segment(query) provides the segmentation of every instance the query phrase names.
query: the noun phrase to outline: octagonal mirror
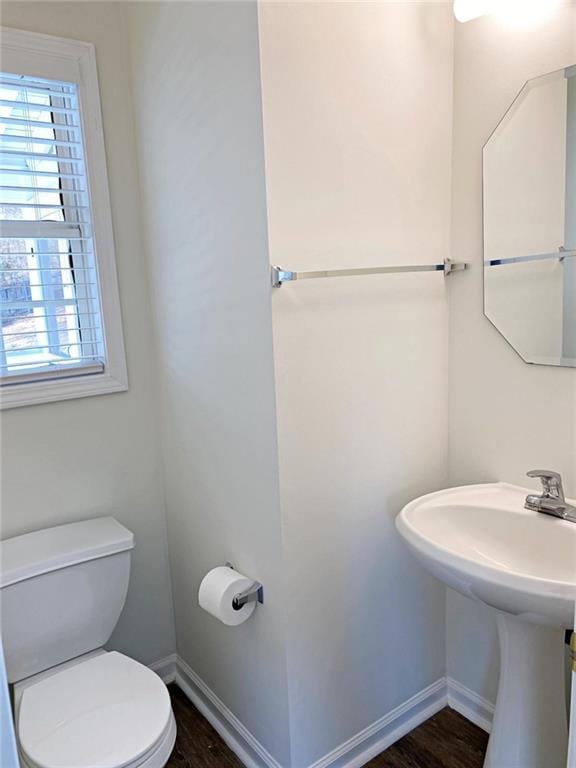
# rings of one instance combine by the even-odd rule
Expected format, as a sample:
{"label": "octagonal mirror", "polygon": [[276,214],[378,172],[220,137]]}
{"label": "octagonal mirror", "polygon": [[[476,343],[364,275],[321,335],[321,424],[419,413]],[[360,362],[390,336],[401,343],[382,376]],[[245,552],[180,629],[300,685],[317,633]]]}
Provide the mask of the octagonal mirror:
{"label": "octagonal mirror", "polygon": [[528,363],[576,367],[576,65],[528,81],[483,148],[484,260],[484,313],[519,355]]}

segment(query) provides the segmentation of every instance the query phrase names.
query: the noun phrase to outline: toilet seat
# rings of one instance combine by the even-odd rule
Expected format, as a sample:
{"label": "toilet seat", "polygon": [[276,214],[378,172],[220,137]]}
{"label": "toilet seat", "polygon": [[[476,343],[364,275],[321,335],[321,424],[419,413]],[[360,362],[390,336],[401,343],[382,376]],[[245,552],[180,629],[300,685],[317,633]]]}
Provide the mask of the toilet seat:
{"label": "toilet seat", "polygon": [[22,692],[17,715],[17,731],[22,763],[27,768],[161,768],[167,761],[175,741],[176,729],[168,692],[162,680],[148,668],[117,652],[109,652],[88,658],[27,686]]}

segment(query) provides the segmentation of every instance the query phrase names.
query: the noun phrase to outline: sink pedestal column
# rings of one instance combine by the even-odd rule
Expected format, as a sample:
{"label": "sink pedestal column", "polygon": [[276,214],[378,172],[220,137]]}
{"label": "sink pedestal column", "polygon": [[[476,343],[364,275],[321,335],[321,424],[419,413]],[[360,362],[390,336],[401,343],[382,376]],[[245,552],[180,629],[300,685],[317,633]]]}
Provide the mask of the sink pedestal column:
{"label": "sink pedestal column", "polygon": [[498,612],[497,618],[500,647],[500,676],[495,713],[484,768],[566,768],[568,735],[565,693],[565,676],[563,646],[564,630],[546,627],[522,621],[510,614]]}

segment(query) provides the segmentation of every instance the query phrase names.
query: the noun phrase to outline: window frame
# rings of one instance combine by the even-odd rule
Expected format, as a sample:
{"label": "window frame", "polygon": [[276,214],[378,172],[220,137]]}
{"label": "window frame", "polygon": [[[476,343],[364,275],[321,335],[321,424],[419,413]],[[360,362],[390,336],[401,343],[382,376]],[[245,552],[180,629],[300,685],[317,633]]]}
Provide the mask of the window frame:
{"label": "window frame", "polygon": [[0,36],[2,47],[2,70],[17,74],[69,82],[77,84],[81,128],[83,136],[86,179],[92,222],[92,236],[98,279],[105,358],[104,371],[78,375],[79,367],[68,377],[49,377],[35,381],[5,382],[0,388],[0,408],[4,409],[123,391],[128,390],[128,383],[117,275],[109,190],[95,51],[94,44],[14,29],[0,26]]}

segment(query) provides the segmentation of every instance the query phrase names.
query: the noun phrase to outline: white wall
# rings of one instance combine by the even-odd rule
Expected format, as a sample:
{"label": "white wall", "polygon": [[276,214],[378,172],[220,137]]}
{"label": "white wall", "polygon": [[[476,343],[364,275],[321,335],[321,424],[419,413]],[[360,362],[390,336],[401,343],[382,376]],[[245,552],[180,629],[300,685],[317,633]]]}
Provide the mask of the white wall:
{"label": "white wall", "polygon": [[[281,543],[271,318],[256,3],[156,3],[129,4],[134,91],[147,249],[153,295],[158,362],[162,375],[162,421],[169,539],[174,588],[178,653],[282,765],[290,766]],[[235,628],[225,627],[197,606],[197,590],[204,573],[227,560],[265,585],[265,603],[247,623]]]}
{"label": "white wall", "polygon": [[[293,766],[307,766],[444,674],[444,588],[421,570],[399,540],[393,522],[403,503],[420,494],[447,485],[447,302],[442,274],[309,281],[280,287],[273,295],[273,310],[284,549],[289,591],[287,625]],[[449,4],[308,3],[260,3],[259,10],[270,250],[271,262],[295,269],[442,261],[448,252],[452,73],[452,18]]]}
{"label": "white wall", "polygon": [[[512,28],[491,17],[456,25],[454,71],[454,129],[452,219],[452,257],[471,261],[475,267],[463,280],[450,286],[450,484],[503,480],[535,487],[524,475],[528,469],[547,466],[562,472],[568,493],[576,496],[576,371],[525,365],[482,314],[482,213],[481,196],[482,146],[526,80],[576,62],[576,9],[573,5],[560,10],[534,27]],[[497,680],[497,644],[491,611],[451,592],[448,598],[448,673],[485,697],[494,699]]]}
{"label": "white wall", "polygon": [[137,171],[133,146],[133,129],[126,49],[127,38],[120,7],[114,3],[93,3],[7,2],[2,4],[2,25],[92,42],[96,45],[118,270],[130,385],[129,392],[2,411],[2,538],[44,527],[111,513],[135,533],[136,542],[127,604],[110,644],[145,662],[152,662],[174,652],[174,634],[158,435],[155,411],[157,398],[147,283],[142,263],[142,248]]}

